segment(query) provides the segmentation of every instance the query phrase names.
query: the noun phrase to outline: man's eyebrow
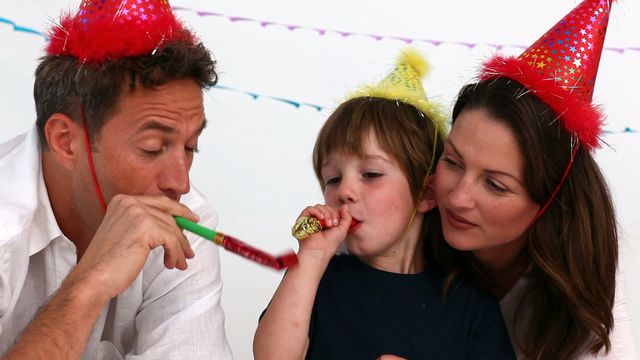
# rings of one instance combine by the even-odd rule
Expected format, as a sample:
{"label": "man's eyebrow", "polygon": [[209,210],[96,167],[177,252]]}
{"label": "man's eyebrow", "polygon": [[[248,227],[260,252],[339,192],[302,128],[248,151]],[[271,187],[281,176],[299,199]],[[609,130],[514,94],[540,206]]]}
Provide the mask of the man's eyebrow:
{"label": "man's eyebrow", "polygon": [[[153,120],[146,123],[141,127],[139,128],[138,132],[142,132],[148,130],[157,130],[165,133],[172,134],[178,131],[173,127],[158,121]],[[206,117],[202,122],[201,126],[195,133],[200,134],[205,128],[207,124]]]}
{"label": "man's eyebrow", "polygon": [[139,128],[138,132],[142,132],[148,130],[157,130],[166,133],[174,133],[177,131],[175,128],[160,122],[153,120],[152,121],[146,122],[143,126]]}

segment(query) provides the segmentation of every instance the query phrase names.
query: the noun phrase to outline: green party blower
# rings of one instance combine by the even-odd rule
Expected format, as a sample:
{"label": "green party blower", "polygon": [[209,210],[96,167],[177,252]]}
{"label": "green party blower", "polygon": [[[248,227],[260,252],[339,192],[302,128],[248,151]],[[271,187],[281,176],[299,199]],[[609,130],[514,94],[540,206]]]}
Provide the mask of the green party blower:
{"label": "green party blower", "polygon": [[280,256],[276,257],[253,247],[235,238],[200,225],[196,223],[179,216],[174,216],[178,226],[183,229],[198,235],[217,244],[234,253],[258,263],[267,266],[280,270],[290,267],[298,263],[298,259],[296,255],[293,251],[288,252]]}

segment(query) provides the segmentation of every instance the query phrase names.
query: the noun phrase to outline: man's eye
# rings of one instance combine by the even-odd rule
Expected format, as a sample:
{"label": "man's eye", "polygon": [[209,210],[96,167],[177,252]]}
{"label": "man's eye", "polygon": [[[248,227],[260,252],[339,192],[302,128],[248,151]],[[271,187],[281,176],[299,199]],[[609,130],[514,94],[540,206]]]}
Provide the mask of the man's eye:
{"label": "man's eye", "polygon": [[156,156],[161,154],[163,150],[161,147],[161,149],[155,150],[141,149],[144,154],[150,156]]}

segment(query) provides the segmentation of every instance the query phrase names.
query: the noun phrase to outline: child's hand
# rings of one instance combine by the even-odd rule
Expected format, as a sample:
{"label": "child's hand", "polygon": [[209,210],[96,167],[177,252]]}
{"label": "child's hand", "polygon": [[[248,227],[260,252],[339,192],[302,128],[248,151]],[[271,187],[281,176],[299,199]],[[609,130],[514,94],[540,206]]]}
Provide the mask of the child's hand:
{"label": "child's hand", "polygon": [[336,209],[327,205],[316,205],[305,208],[299,216],[314,217],[323,222],[324,228],[323,230],[304,239],[299,241],[300,245],[299,254],[306,252],[318,253],[324,257],[328,258],[334,255],[340,245],[344,240],[347,234],[352,219],[347,207],[343,205],[340,209]]}

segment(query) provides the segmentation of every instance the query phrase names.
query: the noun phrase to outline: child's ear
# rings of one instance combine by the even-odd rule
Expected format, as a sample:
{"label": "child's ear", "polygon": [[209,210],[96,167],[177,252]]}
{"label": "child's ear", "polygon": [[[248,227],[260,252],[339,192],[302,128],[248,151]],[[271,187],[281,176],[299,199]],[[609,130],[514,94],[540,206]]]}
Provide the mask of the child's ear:
{"label": "child's ear", "polygon": [[437,206],[435,195],[434,186],[435,175],[428,175],[427,180],[416,208],[420,212],[427,212]]}

